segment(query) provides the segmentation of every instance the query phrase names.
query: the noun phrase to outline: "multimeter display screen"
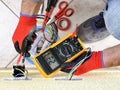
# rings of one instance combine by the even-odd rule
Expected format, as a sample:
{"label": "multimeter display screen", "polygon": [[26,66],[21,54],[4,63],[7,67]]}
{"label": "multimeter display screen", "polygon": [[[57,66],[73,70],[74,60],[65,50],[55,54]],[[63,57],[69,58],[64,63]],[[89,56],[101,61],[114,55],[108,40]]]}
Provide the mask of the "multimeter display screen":
{"label": "multimeter display screen", "polygon": [[50,51],[47,51],[47,52],[43,54],[43,56],[44,60],[45,60],[52,70],[53,70],[59,66],[59,64],[53,55]]}

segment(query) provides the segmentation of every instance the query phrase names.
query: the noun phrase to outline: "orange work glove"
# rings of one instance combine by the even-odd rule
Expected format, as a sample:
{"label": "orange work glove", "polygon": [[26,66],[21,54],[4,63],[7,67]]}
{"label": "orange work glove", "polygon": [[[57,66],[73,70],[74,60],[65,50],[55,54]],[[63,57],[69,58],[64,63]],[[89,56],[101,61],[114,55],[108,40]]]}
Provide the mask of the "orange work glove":
{"label": "orange work glove", "polygon": [[33,43],[34,39],[36,36],[34,32],[32,32],[29,36],[29,34],[34,28],[36,24],[36,16],[33,16],[21,15],[19,19],[19,22],[13,35],[12,40],[14,44],[15,48],[18,53],[28,53],[28,52],[30,48],[32,43]]}
{"label": "orange work glove", "polygon": [[[92,56],[88,59],[81,65],[78,67],[74,74],[75,75],[80,75],[95,69],[103,68],[104,66],[103,60],[102,56],[103,58],[102,53],[101,51],[97,52],[92,52]],[[83,56],[80,56],[80,58],[78,58],[75,60],[71,62],[63,64],[61,67],[62,67],[62,70],[61,71],[69,73],[69,71],[73,68],[71,67],[75,67],[73,66],[78,63],[81,59],[83,59],[85,55],[81,55]]]}

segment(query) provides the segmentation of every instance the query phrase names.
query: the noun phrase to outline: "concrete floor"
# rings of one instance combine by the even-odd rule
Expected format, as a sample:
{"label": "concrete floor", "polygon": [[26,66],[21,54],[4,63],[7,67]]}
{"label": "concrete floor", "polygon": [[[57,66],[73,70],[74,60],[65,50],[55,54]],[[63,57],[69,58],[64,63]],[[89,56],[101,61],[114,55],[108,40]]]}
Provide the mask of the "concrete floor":
{"label": "concrete floor", "polygon": [[[82,89],[89,90],[107,90],[107,89],[111,90],[116,89],[114,90],[119,90],[120,88],[119,86],[120,82],[119,74],[120,75],[119,69],[120,71],[119,67],[112,68],[103,70],[98,70],[87,73],[76,78],[83,78],[83,80],[78,81],[56,81],[52,78],[47,80],[43,78],[37,70],[32,71],[32,70],[29,71],[30,77],[34,78],[31,80],[33,81],[4,81],[3,78],[12,76],[11,75],[11,69],[12,65],[16,62],[16,58],[18,55],[15,50],[12,43],[11,38],[18,22],[19,15],[20,9],[21,0],[0,0],[0,18],[1,16],[0,23],[0,28],[1,26],[0,34],[1,32],[0,39],[0,61],[1,59],[0,66],[0,90],[8,90],[6,89],[13,90],[36,90],[40,89],[38,90],[67,90],[65,89],[74,90],[72,89],[79,90],[84,90]],[[74,31],[75,27],[76,24],[80,24],[81,23],[87,19],[97,14],[101,11],[103,10],[105,3],[106,0],[74,0],[69,7],[72,7],[75,11],[74,15],[69,18],[72,22],[71,28],[67,31],[66,32],[60,31],[59,30],[59,35],[62,37],[70,32]],[[109,36],[103,40],[93,43],[89,44],[85,44],[87,48],[88,47],[91,47],[93,51],[94,50],[102,50],[108,47],[110,47],[120,43],[120,42],[110,35],[111,36]],[[57,78],[65,78],[63,77],[67,74],[61,72],[56,75]],[[35,68],[34,65],[32,65],[26,62],[27,67],[30,68]],[[9,68],[10,68],[10,70],[6,70]],[[56,7],[55,12],[57,9]],[[58,0],[60,1],[62,0]]]}
{"label": "concrete floor", "polygon": [[120,71],[117,69],[112,69],[110,70],[100,70],[92,71],[83,75],[76,77],[74,75],[73,80],[69,81],[70,80],[64,80],[66,75],[65,73],[60,72],[53,78],[46,79],[41,76],[37,70],[29,70],[29,74],[28,77],[32,79],[27,81],[23,80],[5,80],[12,77],[11,74],[11,70],[1,70],[0,79],[0,90],[120,90],[119,83],[120,85]]}

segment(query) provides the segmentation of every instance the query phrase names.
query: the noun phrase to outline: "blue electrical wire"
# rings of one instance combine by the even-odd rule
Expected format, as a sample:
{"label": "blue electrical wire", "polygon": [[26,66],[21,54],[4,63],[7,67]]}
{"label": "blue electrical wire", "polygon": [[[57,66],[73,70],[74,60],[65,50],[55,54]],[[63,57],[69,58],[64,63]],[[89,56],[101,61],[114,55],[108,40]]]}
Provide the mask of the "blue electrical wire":
{"label": "blue electrical wire", "polygon": [[24,74],[20,73],[19,73],[15,75],[15,77],[22,76],[24,76]]}

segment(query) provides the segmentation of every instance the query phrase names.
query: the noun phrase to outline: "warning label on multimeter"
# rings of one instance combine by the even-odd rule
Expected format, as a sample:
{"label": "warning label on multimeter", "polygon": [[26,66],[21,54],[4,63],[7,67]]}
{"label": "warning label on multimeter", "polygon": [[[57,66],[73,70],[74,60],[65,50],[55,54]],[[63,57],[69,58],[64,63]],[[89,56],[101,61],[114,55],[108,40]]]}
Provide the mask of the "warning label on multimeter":
{"label": "warning label on multimeter", "polygon": [[38,70],[40,70],[45,77],[49,77],[53,74],[55,73],[53,72],[59,71],[57,70],[61,68],[60,67],[63,63],[74,60],[77,57],[85,51],[85,48],[79,38],[75,37],[72,38],[72,36],[71,38],[69,34],[67,37],[62,39],[49,47],[44,51],[36,56],[34,60],[35,65],[37,66]]}

